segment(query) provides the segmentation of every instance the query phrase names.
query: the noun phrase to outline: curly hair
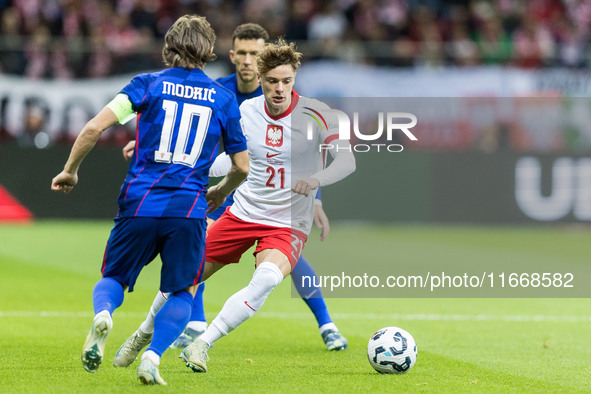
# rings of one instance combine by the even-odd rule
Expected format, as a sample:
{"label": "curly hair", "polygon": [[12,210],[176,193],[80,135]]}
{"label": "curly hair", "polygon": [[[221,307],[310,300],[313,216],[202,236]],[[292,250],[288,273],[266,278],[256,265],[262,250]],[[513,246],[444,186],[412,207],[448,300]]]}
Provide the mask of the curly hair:
{"label": "curly hair", "polygon": [[299,68],[301,63],[302,53],[296,51],[295,43],[287,43],[283,38],[279,38],[276,43],[267,43],[257,55],[257,62],[259,73],[262,75],[279,66],[289,64],[295,72]]}

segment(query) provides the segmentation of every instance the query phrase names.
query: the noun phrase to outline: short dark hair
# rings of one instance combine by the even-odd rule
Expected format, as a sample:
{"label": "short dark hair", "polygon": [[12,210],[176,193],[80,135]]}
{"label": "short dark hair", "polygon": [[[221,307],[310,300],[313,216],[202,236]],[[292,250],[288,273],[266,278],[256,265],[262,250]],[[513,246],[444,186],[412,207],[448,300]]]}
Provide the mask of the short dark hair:
{"label": "short dark hair", "polygon": [[205,17],[194,15],[183,15],[169,28],[164,39],[165,43],[162,52],[162,58],[167,67],[203,68],[207,62],[215,60],[217,56],[212,51],[216,38],[214,31]]}
{"label": "short dark hair", "polygon": [[266,29],[264,29],[261,25],[254,23],[246,23],[238,26],[234,31],[232,37],[232,47],[236,39],[247,40],[255,40],[262,39],[266,42],[269,38],[269,35]]}
{"label": "short dark hair", "polygon": [[300,61],[302,56],[302,52],[297,52],[294,42],[288,44],[283,38],[279,38],[276,43],[267,43],[257,55],[257,61],[258,69],[260,74],[265,74],[272,69],[282,65],[289,64],[295,72],[300,66]]}

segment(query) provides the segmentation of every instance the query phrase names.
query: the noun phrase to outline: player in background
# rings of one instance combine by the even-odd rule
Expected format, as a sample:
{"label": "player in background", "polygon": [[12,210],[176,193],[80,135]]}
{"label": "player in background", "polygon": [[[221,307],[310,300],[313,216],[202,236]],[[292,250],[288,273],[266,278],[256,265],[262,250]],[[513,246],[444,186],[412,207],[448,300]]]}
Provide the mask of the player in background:
{"label": "player in background", "polygon": [[[262,89],[257,78],[256,55],[263,47],[269,36],[266,30],[262,26],[252,23],[247,23],[239,26],[234,30],[232,40],[232,48],[229,53],[230,59],[235,66],[237,72],[226,77],[217,79],[219,83],[235,93],[239,104],[248,99],[262,95]],[[328,350],[343,350],[347,348],[347,340],[339,331],[331,318],[320,288],[312,286],[302,286],[302,276],[314,278],[316,273],[308,261],[301,255],[291,275],[293,283],[302,299],[304,300],[316,317],[321,336]],[[146,319],[135,333],[127,339],[118,352],[114,361],[114,365],[119,367],[128,366],[134,361],[141,350],[150,340],[153,329],[153,319],[155,312],[166,299],[166,294],[158,293]],[[191,318],[185,330],[173,344],[173,347],[184,348],[204,332],[207,326],[203,302],[203,291],[206,283],[202,283],[195,294]],[[320,199],[316,197],[314,207],[314,219],[316,224],[321,230],[321,241],[325,238],[329,231],[329,221],[322,207]],[[233,202],[233,193],[231,193],[221,207],[207,215],[210,223],[218,219]],[[134,144],[132,140],[123,150],[125,159],[130,158],[133,152]]]}
{"label": "player in background", "polygon": [[[202,70],[206,63],[214,59],[213,49],[215,33],[205,18],[195,15],[187,15],[179,18],[167,32],[162,54],[166,69],[155,73],[138,75],[104,108],[86,124],[77,138],[62,172],[52,180],[52,190],[69,193],[78,181],[77,172],[82,161],[95,145],[104,130],[117,123],[124,123],[138,113],[136,149],[118,199],[119,209],[106,247],[102,265],[102,278],[96,283],[93,292],[94,319],[80,358],[87,372],[96,372],[102,362],[106,339],[113,325],[112,314],[122,304],[125,289],[131,292],[141,270],[159,254],[162,261],[160,291],[171,293],[168,301],[155,315],[153,338],[137,370],[137,376],[143,384],[166,384],[159,374],[160,357],[181,333],[189,320],[196,286],[202,274],[205,247],[206,209],[217,208],[226,196],[246,178],[249,161],[237,103],[234,95],[208,77]],[[210,166],[217,155],[220,136],[232,161],[231,169],[219,184],[207,190]]]}
{"label": "player in background", "polygon": [[[258,71],[263,95],[244,102],[240,107],[248,146],[251,170],[245,182],[236,189],[233,203],[217,221],[208,228],[204,280],[226,265],[239,262],[242,255],[255,243],[255,271],[249,284],[228,299],[222,309],[202,335],[182,351],[181,357],[194,372],[206,372],[207,352],[213,343],[239,326],[259,310],[270,293],[292,270],[298,260],[312,226],[314,199],[317,189],[341,180],[355,170],[355,160],[348,141],[339,139],[338,127],[329,114],[329,108],[316,100],[300,97],[293,89],[297,69],[300,65],[301,53],[296,52],[294,45],[280,39],[277,43],[265,45],[257,56]],[[301,121],[309,111],[324,115],[329,121],[325,126]],[[319,149],[330,141],[332,147],[329,151],[334,161],[325,168],[324,155],[327,151]],[[223,154],[215,160],[217,164],[228,158]]]}

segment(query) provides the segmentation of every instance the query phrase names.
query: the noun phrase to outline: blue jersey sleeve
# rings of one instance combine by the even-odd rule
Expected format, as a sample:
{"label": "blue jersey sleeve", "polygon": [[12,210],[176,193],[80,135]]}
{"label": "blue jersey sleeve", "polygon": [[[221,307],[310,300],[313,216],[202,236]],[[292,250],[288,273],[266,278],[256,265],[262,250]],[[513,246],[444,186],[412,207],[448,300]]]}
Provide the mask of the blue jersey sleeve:
{"label": "blue jersey sleeve", "polygon": [[242,126],[240,113],[236,98],[233,96],[227,103],[223,110],[227,115],[226,127],[222,131],[222,135],[225,151],[229,154],[245,151],[247,149],[246,140]]}
{"label": "blue jersey sleeve", "polygon": [[120,92],[127,95],[129,99],[132,104],[132,109],[136,112],[141,112],[145,109],[146,105],[143,104],[147,102],[146,98],[148,93],[149,82],[147,78],[147,74],[140,74],[132,79],[130,83],[123,88]]}

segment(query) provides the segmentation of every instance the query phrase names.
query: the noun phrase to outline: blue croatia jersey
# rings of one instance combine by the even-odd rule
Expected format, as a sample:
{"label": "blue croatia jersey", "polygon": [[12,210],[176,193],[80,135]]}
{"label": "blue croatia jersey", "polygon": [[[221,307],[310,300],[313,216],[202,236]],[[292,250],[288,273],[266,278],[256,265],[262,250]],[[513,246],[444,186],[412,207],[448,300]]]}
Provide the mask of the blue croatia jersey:
{"label": "blue croatia jersey", "polygon": [[[237,99],[238,105],[241,105],[243,101],[263,95],[262,88],[260,85],[253,92],[247,93],[243,93],[238,90],[237,81],[237,76],[235,73],[225,77],[215,80],[225,87],[231,91],[235,94]],[[224,203],[216,210],[207,215],[212,219],[217,220],[221,216],[227,207],[232,205],[234,200],[233,198],[234,192],[232,192],[226,199]]]}
{"label": "blue croatia jersey", "polygon": [[263,95],[262,88],[260,85],[253,92],[247,93],[243,93],[238,90],[237,81],[237,76],[235,73],[225,77],[215,80],[231,91],[236,95],[237,100],[239,107],[243,101]]}
{"label": "blue croatia jersey", "polygon": [[209,169],[218,152],[220,136],[227,152],[231,154],[246,150],[246,142],[240,123],[239,108],[234,94],[211,79],[200,69],[171,68],[154,73],[137,75],[121,92],[129,97],[133,110],[138,113],[137,122],[136,147],[127,175],[118,199],[119,207],[118,217],[169,217],[204,218],[207,205],[205,195],[209,177]]}

